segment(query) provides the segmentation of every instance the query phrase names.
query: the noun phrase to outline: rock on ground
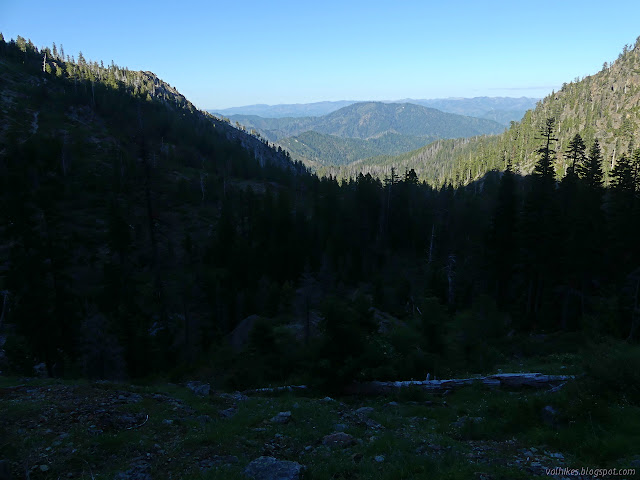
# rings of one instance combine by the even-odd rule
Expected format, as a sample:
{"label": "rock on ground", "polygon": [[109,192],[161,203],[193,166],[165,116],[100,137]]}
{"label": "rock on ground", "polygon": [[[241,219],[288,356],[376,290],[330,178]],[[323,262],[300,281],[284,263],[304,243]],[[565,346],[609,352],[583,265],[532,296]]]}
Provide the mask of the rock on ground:
{"label": "rock on ground", "polygon": [[281,424],[285,424],[288,423],[291,419],[291,411],[287,411],[283,412],[280,412],[269,420],[273,423]]}
{"label": "rock on ground", "polygon": [[374,412],[375,411],[373,407],[360,407],[362,408],[358,408],[355,412],[356,414],[365,416],[370,414]]}
{"label": "rock on ground", "polygon": [[263,456],[254,460],[245,468],[244,473],[255,480],[299,480],[305,467],[297,462],[279,460],[273,457]]}
{"label": "rock on ground", "polygon": [[186,384],[187,388],[194,392],[196,395],[205,397],[210,395],[210,385],[206,383],[191,381]]}

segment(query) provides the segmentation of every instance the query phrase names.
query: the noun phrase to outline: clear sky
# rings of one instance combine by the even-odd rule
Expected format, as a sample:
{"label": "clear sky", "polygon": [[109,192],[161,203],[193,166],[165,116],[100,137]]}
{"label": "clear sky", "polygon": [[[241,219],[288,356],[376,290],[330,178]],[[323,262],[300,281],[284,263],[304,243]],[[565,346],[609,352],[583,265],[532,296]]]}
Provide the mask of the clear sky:
{"label": "clear sky", "polygon": [[615,60],[625,44],[633,44],[640,33],[640,1],[607,2],[583,0],[526,1],[386,0],[260,1],[251,0],[167,1],[112,0],[105,2],[82,1],[0,0],[0,30],[7,40],[22,34],[38,47],[63,44],[65,53],[76,55],[81,50],[85,58],[153,72],[178,89],[200,109],[221,108],[258,103],[303,103],[327,100],[391,100],[395,99],[487,96],[542,97],[566,82],[599,71],[605,61]]}

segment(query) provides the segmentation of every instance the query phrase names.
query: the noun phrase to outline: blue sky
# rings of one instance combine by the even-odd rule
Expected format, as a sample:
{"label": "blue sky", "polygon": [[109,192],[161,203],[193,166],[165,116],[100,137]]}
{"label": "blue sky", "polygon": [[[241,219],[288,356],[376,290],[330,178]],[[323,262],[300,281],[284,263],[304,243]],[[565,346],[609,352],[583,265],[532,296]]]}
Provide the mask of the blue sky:
{"label": "blue sky", "polygon": [[640,2],[538,1],[376,1],[325,0],[321,2],[231,0],[217,1],[81,1],[0,0],[0,30],[7,39],[22,35],[38,46],[63,45],[66,54],[77,55],[80,50],[86,58],[154,72],[183,93],[200,108],[221,108],[258,103],[303,103],[327,100],[390,100],[394,99],[489,96],[544,96],[565,82],[599,71],[605,61],[615,60],[625,44],[633,44],[640,33]]}

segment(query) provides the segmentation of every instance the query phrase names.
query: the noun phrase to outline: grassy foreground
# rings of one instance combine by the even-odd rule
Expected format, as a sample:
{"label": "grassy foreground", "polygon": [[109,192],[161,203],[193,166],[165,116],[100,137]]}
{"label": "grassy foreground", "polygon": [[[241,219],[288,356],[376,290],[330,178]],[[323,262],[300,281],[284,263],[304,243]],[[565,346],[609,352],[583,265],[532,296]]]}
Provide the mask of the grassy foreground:
{"label": "grassy foreground", "polygon": [[[547,468],[633,468],[640,473],[640,408],[634,398],[616,391],[615,385],[596,385],[586,377],[599,374],[591,370],[557,392],[489,390],[476,385],[443,395],[430,395],[410,388],[392,397],[362,398],[356,397],[332,398],[312,395],[248,396],[213,391],[206,397],[198,396],[184,386],[172,384],[141,385],[0,377],[0,456],[15,478],[46,479],[69,478],[107,479],[243,479],[246,464],[263,455],[298,462],[306,467],[305,479],[510,479],[547,477]],[[505,369],[544,367],[549,374],[558,371],[580,374],[576,356],[566,355],[532,359],[526,364],[504,365]],[[344,431],[344,445],[322,442],[326,435]],[[550,478],[604,478],[596,475],[557,475]],[[608,478],[638,478],[633,474]]]}

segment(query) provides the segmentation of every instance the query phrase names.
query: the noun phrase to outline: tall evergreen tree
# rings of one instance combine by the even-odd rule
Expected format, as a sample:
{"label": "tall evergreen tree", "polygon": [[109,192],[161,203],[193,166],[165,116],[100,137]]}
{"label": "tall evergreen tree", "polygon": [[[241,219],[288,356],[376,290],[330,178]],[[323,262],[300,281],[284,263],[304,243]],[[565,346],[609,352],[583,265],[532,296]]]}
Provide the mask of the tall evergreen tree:
{"label": "tall evergreen tree", "polygon": [[525,328],[537,328],[540,317],[540,310],[550,297],[550,284],[555,273],[554,258],[554,252],[557,242],[559,220],[555,189],[555,173],[553,163],[555,152],[551,145],[557,140],[554,136],[554,118],[548,118],[540,133],[543,144],[538,150],[540,157],[534,168],[531,190],[528,195],[521,224],[521,239],[523,247],[523,262],[528,285],[527,290],[527,297],[525,309],[528,322]]}
{"label": "tall evergreen tree", "polygon": [[603,179],[604,178],[602,165],[603,159],[601,149],[598,141],[596,138],[591,147],[584,163],[578,166],[577,172],[580,178],[583,179],[591,190],[600,190],[604,184]]}
{"label": "tall evergreen tree", "polygon": [[570,142],[564,157],[569,161],[569,166],[567,170],[567,175],[575,175],[585,162],[586,156],[586,146],[582,138],[579,134],[576,134]]}
{"label": "tall evergreen tree", "polygon": [[541,136],[545,144],[536,151],[540,154],[540,157],[534,168],[534,175],[542,180],[544,184],[554,183],[555,173],[553,159],[556,153],[552,147],[552,143],[558,140],[552,136],[554,133],[555,119],[550,117],[546,119],[545,125],[541,130]]}

